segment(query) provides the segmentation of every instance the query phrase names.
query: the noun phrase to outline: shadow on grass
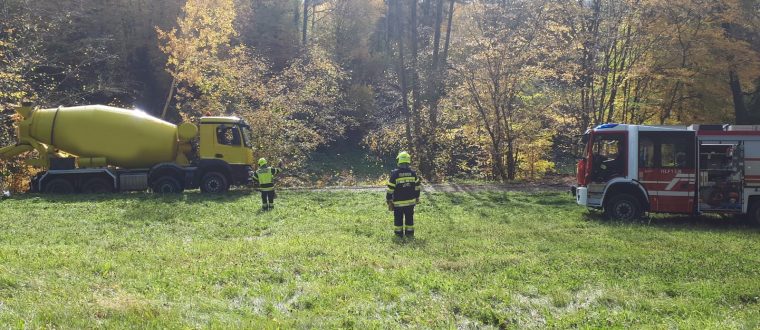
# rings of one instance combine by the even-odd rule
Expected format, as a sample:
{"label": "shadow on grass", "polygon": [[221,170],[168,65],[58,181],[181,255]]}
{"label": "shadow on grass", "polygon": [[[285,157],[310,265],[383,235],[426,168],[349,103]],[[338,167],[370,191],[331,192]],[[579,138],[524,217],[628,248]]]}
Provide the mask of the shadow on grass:
{"label": "shadow on grass", "polygon": [[586,220],[609,226],[641,226],[672,230],[687,231],[714,231],[718,230],[729,231],[737,231],[760,232],[760,226],[751,223],[746,219],[737,215],[731,215],[709,214],[697,216],[684,215],[650,214],[634,221],[609,220],[605,218],[602,212],[596,211],[591,211],[583,216]]}
{"label": "shadow on grass", "polygon": [[258,192],[245,190],[237,190],[222,194],[206,194],[193,191],[180,194],[158,194],[143,192],[134,192],[103,194],[83,194],[61,195],[51,195],[32,193],[14,195],[6,201],[29,201],[34,202],[35,200],[65,204],[72,203],[90,202],[111,201],[162,201],[168,203],[221,202],[228,202],[250,197],[253,195],[258,196]]}
{"label": "shadow on grass", "polygon": [[408,238],[404,237],[404,238],[395,237],[394,236],[393,241],[396,245],[401,246],[412,248],[423,248],[427,245],[427,241],[423,238],[419,237],[412,238]]}

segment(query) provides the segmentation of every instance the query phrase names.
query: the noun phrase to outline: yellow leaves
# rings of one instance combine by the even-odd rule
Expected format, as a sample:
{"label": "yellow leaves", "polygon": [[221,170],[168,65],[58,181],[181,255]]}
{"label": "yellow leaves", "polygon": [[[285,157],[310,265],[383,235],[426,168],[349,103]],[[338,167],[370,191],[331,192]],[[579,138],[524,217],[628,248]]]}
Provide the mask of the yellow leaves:
{"label": "yellow leaves", "polygon": [[158,31],[163,50],[168,56],[167,69],[178,82],[176,100],[182,118],[193,118],[207,112],[217,115],[236,115],[244,117],[254,129],[254,143],[258,156],[278,155],[277,159],[288,155],[292,165],[303,163],[303,156],[318,146],[334,139],[345,131],[346,119],[339,114],[343,110],[341,85],[347,77],[340,66],[332,60],[327,53],[317,48],[311,49],[288,65],[285,69],[270,76],[268,66],[256,56],[253,49],[239,44],[238,34],[235,28],[235,8],[232,0],[189,0],[183,10],[183,15],[178,22],[179,28],[168,31]]}
{"label": "yellow leaves", "polygon": [[169,64],[175,66],[186,66],[182,69],[188,70],[192,69],[192,65],[202,60],[209,60],[220,56],[222,52],[229,50],[231,41],[237,34],[234,28],[235,8],[232,0],[188,0],[183,10],[184,16],[178,20],[179,30],[175,28],[167,32],[157,29],[159,40],[165,42],[161,49],[170,56]]}
{"label": "yellow leaves", "polygon": [[520,151],[518,154],[518,162],[519,166],[518,177],[531,180],[538,179],[544,176],[545,174],[554,170],[555,165],[550,159],[553,143],[552,139],[553,135],[547,132],[542,132],[537,134],[534,130],[532,135],[525,136],[525,141],[520,146]]}
{"label": "yellow leaves", "polygon": [[179,28],[168,31],[156,30],[162,43],[161,49],[168,55],[167,70],[176,80],[180,86],[176,95],[177,100],[186,106],[181,111],[192,117],[197,116],[206,111],[222,114],[233,112],[245,102],[260,97],[262,93],[261,76],[267,67],[242,46],[231,46],[238,34],[234,27],[236,12],[233,0],[188,0],[183,9],[183,15],[178,21]]}
{"label": "yellow leaves", "polygon": [[[29,178],[38,172],[39,170],[25,164],[25,159],[29,159],[33,152],[28,152],[20,156],[6,160],[0,160],[0,191],[6,189],[15,192],[22,192],[28,190]],[[10,126],[4,121],[0,122],[0,147],[7,145],[12,145],[15,139],[15,131],[16,125],[23,119],[17,115],[11,116],[12,122]]]}

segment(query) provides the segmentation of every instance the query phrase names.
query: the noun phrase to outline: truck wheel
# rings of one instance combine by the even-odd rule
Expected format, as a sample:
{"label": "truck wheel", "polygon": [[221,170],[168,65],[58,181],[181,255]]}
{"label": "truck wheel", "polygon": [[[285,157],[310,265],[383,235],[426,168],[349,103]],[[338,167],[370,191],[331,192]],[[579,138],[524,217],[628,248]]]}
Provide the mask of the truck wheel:
{"label": "truck wheel", "polygon": [[617,219],[627,221],[637,219],[641,216],[642,210],[640,203],[635,197],[628,194],[621,194],[612,197],[605,205],[604,209],[605,217],[609,219]]}
{"label": "truck wheel", "polygon": [[203,193],[226,193],[229,189],[229,185],[225,176],[218,172],[209,172],[204,175],[202,179],[200,188]]}
{"label": "truck wheel", "polygon": [[183,189],[178,180],[172,177],[167,176],[159,178],[152,186],[153,193],[166,194],[175,194],[182,193]]}
{"label": "truck wheel", "polygon": [[752,224],[756,225],[760,225],[760,201],[755,201],[752,205],[746,217],[747,220]]}
{"label": "truck wheel", "polygon": [[104,178],[97,177],[89,179],[83,184],[82,188],[82,192],[86,194],[100,194],[111,193],[115,190],[112,182]]}
{"label": "truck wheel", "polygon": [[61,178],[56,178],[58,179],[53,179],[46,184],[45,185],[43,191],[47,194],[61,194],[59,195],[68,194],[73,194],[75,191],[73,184],[68,180]]}

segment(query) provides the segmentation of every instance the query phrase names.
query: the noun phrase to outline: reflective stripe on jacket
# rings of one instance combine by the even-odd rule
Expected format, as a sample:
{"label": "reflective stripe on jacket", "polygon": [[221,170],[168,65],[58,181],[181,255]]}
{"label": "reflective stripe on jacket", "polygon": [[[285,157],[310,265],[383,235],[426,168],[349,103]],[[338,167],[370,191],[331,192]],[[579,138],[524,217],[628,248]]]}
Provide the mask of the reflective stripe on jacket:
{"label": "reflective stripe on jacket", "polygon": [[405,206],[411,206],[416,204],[416,199],[419,198],[421,189],[421,181],[414,170],[408,167],[400,167],[393,170],[387,184],[387,189],[386,200],[393,202],[394,206],[402,207]]}

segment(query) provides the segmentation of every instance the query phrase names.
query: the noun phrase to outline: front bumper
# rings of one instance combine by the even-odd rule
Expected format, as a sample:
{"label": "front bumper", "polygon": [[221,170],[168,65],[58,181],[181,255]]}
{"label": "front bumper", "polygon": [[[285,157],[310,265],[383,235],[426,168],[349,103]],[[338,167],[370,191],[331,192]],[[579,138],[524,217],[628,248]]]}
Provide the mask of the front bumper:
{"label": "front bumper", "polygon": [[576,203],[579,205],[583,206],[587,206],[588,202],[588,188],[584,187],[574,187],[574,196],[576,199]]}

